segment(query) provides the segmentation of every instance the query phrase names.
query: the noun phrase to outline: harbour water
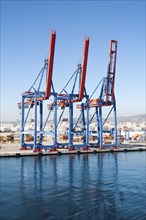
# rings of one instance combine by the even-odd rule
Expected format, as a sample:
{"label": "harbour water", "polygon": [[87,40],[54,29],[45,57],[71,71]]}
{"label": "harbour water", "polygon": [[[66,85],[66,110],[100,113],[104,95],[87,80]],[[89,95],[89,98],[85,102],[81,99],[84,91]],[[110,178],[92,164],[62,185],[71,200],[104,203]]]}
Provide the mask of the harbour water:
{"label": "harbour water", "polygon": [[93,154],[73,155],[51,156],[36,157],[4,158],[0,158],[0,219],[5,220],[59,220],[127,220],[142,220],[146,219],[146,152],[132,152],[128,153],[124,152],[122,153],[107,153]]}

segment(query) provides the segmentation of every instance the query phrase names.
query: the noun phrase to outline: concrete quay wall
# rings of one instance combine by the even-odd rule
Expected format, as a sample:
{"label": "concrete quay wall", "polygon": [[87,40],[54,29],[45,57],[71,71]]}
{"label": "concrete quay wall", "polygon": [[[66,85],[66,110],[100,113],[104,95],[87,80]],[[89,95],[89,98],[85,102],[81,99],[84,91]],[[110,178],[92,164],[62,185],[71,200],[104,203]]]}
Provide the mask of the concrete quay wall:
{"label": "concrete quay wall", "polygon": [[89,147],[88,150],[78,149],[70,151],[67,149],[62,149],[60,148],[55,151],[51,151],[42,149],[42,152],[32,152],[34,151],[30,149],[28,150],[20,150],[20,144],[13,143],[15,144],[2,144],[0,147],[0,157],[15,157],[34,156],[40,156],[59,155],[76,154],[99,153],[110,153],[127,152],[142,151],[146,151],[146,144],[144,143],[138,143],[134,144],[130,143],[131,144],[124,144],[118,146],[120,147],[116,148],[109,148],[101,149],[93,147]]}

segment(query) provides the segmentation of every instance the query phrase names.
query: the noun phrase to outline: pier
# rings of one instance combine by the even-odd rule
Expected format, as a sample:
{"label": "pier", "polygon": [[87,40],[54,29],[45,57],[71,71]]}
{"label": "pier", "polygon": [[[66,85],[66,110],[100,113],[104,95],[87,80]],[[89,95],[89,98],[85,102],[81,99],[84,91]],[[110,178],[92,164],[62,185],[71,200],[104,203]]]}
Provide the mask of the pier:
{"label": "pier", "polygon": [[93,154],[102,153],[110,153],[127,152],[142,151],[146,151],[146,144],[144,143],[136,143],[122,144],[118,146],[120,147],[114,148],[100,148],[90,147],[87,149],[81,149],[69,150],[65,148],[59,148],[54,151],[41,149],[43,150],[40,152],[34,152],[33,149],[24,150],[20,150],[20,145],[15,143],[16,144],[2,144],[0,147],[0,158],[5,157],[16,157],[35,156],[45,156],[56,155],[61,156],[59,155],[77,154],[86,154],[95,153]]}

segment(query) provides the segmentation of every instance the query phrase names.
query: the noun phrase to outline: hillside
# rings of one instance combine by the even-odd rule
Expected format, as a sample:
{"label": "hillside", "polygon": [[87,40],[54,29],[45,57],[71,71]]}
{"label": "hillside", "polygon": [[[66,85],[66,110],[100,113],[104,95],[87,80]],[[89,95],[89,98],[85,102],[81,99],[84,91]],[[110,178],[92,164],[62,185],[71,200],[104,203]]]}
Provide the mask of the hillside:
{"label": "hillside", "polygon": [[127,116],[121,116],[117,118],[118,122],[118,123],[129,122],[134,122],[141,123],[145,121],[146,123],[146,114],[139,114],[141,115]]}
{"label": "hillside", "polygon": [[[141,115],[127,116],[121,116],[117,117],[117,119],[118,123],[131,122],[135,122],[139,123],[146,122],[146,114],[139,114]],[[18,120],[16,121],[8,121],[10,122],[6,121],[2,121],[1,123],[6,123],[6,124],[8,123],[17,124],[21,122]],[[74,118],[74,123],[76,122],[77,118]],[[109,118],[108,121],[113,120],[113,118]],[[94,118],[93,122],[95,122],[96,119]],[[54,121],[50,120],[48,121],[52,122]]]}

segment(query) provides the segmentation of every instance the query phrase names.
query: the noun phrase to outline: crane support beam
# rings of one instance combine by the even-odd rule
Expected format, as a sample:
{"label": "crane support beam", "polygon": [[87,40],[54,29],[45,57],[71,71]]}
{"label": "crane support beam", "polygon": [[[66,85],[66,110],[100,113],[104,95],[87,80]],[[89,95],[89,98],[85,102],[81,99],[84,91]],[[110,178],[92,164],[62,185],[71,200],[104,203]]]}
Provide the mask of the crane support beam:
{"label": "crane support beam", "polygon": [[47,75],[46,88],[45,95],[45,99],[48,99],[50,97],[51,91],[52,80],[53,66],[54,59],[55,45],[56,35],[56,31],[52,32],[51,31],[50,46],[50,50],[48,60],[48,68]]}
{"label": "crane support beam", "polygon": [[113,102],[114,100],[114,88],[115,80],[116,66],[117,50],[117,46],[118,42],[115,40],[111,40],[110,44],[109,57],[109,62],[108,67],[107,78],[106,95],[106,100],[107,104],[109,102]]}
{"label": "crane support beam", "polygon": [[82,69],[80,81],[79,96],[79,100],[82,100],[83,98],[85,87],[86,72],[87,66],[88,55],[89,43],[89,37],[87,38],[85,38],[84,43],[84,51],[82,65]]}

